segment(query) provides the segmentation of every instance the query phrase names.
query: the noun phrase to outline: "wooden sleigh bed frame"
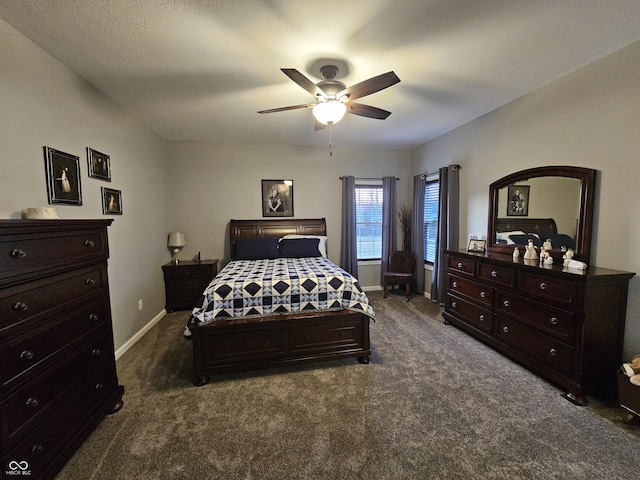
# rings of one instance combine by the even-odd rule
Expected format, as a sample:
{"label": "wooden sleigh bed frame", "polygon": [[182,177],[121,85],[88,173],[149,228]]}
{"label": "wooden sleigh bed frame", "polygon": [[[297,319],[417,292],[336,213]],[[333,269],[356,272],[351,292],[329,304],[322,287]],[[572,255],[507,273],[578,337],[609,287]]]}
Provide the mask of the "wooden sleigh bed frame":
{"label": "wooden sleigh bed frame", "polygon": [[[198,386],[208,383],[212,374],[242,371],[310,362],[356,357],[360,363],[368,364],[370,360],[369,316],[355,311],[342,310],[327,312],[315,312],[257,317],[238,317],[216,320],[210,324],[195,325],[191,327],[193,346],[193,383]],[[252,238],[280,238],[288,234],[311,235],[326,235],[326,223],[323,219],[230,220],[230,244],[232,249],[236,240]]]}

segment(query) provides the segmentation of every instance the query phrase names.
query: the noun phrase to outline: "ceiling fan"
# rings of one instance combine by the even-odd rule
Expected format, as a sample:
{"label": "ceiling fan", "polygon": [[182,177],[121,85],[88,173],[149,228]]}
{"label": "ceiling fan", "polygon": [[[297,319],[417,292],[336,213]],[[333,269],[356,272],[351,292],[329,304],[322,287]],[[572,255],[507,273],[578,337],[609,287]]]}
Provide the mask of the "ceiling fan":
{"label": "ceiling fan", "polygon": [[305,90],[313,95],[316,101],[313,103],[283,107],[261,111],[257,112],[261,114],[279,112],[296,109],[311,108],[316,119],[316,130],[324,128],[326,124],[330,126],[341,120],[345,113],[349,113],[370,118],[384,120],[392,113],[376,107],[353,102],[353,100],[366,96],[392,86],[400,81],[396,74],[392,71],[373,77],[350,87],[335,79],[339,69],[334,65],[325,65],[320,69],[323,80],[315,84],[298,70],[290,68],[281,69],[284,74]]}

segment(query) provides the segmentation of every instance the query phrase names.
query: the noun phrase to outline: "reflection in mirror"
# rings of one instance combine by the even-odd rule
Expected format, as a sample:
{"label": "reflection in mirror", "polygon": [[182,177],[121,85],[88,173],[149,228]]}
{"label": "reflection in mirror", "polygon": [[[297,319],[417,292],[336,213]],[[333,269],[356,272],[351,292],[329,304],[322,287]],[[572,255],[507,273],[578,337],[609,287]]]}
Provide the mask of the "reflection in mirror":
{"label": "reflection in mirror", "polygon": [[551,253],[556,258],[561,258],[565,250],[571,248],[575,250],[575,257],[588,263],[594,203],[595,177],[595,170],[577,167],[559,166],[534,168],[511,174],[491,184],[490,189],[489,222],[488,238],[491,251],[512,252],[515,246],[525,246],[530,239],[537,247],[542,247],[544,242],[549,240],[552,246]]}

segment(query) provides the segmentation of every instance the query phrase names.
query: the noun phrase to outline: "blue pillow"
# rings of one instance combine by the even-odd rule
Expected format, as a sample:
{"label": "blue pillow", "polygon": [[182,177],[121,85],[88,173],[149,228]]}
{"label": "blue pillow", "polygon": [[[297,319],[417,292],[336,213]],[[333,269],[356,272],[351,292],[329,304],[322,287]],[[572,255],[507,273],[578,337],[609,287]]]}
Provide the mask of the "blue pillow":
{"label": "blue pillow", "polygon": [[545,239],[548,238],[552,241],[552,248],[555,250],[560,250],[562,246],[566,246],[568,248],[575,249],[575,243],[574,239],[570,236],[565,234],[547,234]]}
{"label": "blue pillow", "polygon": [[282,239],[279,243],[280,256],[287,258],[318,257],[322,256],[319,247],[320,240],[317,238],[298,238],[294,239]]}
{"label": "blue pillow", "polygon": [[542,241],[537,235],[533,234],[519,234],[515,235],[509,235],[509,239],[513,241],[517,245],[527,245],[530,238],[533,242],[534,246],[538,247],[542,247]]}
{"label": "blue pillow", "polygon": [[255,238],[251,239],[237,239],[234,246],[234,251],[232,255],[232,260],[247,260],[270,259],[278,258],[278,240],[274,238]]}

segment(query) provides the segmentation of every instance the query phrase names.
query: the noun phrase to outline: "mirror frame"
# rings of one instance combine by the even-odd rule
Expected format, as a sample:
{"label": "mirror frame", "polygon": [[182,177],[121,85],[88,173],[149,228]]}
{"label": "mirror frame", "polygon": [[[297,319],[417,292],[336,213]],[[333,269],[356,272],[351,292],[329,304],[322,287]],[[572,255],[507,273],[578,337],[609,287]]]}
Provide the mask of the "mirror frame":
{"label": "mirror frame", "polygon": [[[510,174],[492,183],[489,188],[488,243],[487,251],[512,254],[514,246],[497,244],[496,233],[496,221],[498,217],[498,202],[500,189],[519,182],[534,178],[551,176],[556,177],[568,177],[580,180],[581,185],[576,237],[576,245],[574,258],[589,264],[594,213],[595,205],[596,170],[582,167],[564,166],[547,166],[528,169]],[[562,258],[561,250],[551,250],[551,254],[555,259]]]}

